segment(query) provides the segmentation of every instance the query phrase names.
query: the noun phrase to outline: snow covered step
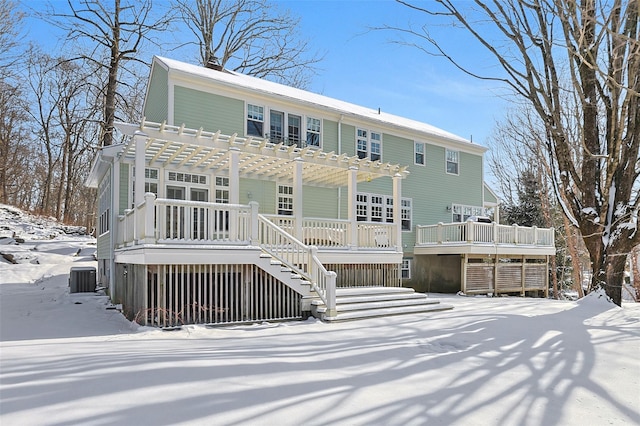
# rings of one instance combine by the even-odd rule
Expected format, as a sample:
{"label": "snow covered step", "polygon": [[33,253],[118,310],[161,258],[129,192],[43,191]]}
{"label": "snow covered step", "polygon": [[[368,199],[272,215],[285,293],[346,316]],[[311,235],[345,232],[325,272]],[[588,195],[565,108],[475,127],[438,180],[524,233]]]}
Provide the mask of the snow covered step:
{"label": "snow covered step", "polygon": [[453,309],[454,306],[436,303],[438,304],[407,306],[380,309],[360,310],[356,311],[338,312],[337,317],[324,317],[323,320],[330,322],[352,320],[376,317],[407,314],[412,314],[441,311]]}
{"label": "snow covered step", "polygon": [[[348,311],[366,310],[373,309],[381,309],[405,306],[415,306],[436,305],[440,302],[433,300],[428,300],[423,298],[421,299],[408,299],[394,300],[372,301],[371,302],[362,300],[355,303],[344,303],[341,301],[338,302],[338,306],[337,308],[340,313]],[[327,308],[323,306],[319,306],[317,310],[319,312],[324,312]],[[311,303],[314,304],[315,301]]]}
{"label": "snow covered step", "polygon": [[359,287],[355,288],[342,288],[336,289],[336,315],[328,318],[326,306],[318,297],[310,301],[311,311],[315,316],[327,321],[339,321],[390,315],[411,314],[452,309],[450,305],[441,305],[438,300],[429,299],[426,294],[415,292],[413,288],[397,287]]}
{"label": "snow covered step", "polygon": [[[354,295],[350,297],[337,296],[337,303],[342,304],[358,303],[362,302],[364,303],[376,301],[386,301],[405,300],[409,301],[416,300],[422,303],[439,303],[428,298],[424,294],[412,292],[401,293],[386,293],[376,294]],[[315,304],[321,304],[321,301],[315,301]]]}
{"label": "snow covered step", "polygon": [[415,293],[415,289],[404,287],[352,287],[348,288],[340,288],[336,289],[336,293],[337,297],[358,295],[393,294],[400,294]]}

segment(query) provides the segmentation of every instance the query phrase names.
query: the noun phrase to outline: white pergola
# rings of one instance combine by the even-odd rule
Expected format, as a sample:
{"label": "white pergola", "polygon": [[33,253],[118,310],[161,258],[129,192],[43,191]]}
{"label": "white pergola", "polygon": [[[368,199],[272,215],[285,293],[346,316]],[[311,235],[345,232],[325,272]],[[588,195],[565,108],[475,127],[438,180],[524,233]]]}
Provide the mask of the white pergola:
{"label": "white pergola", "polygon": [[[349,220],[353,222],[352,231],[356,232],[356,196],[358,183],[385,177],[393,179],[393,221],[397,229],[397,241],[401,241],[400,211],[401,180],[409,174],[406,166],[369,160],[308,147],[304,148],[271,143],[265,139],[222,134],[218,132],[207,132],[202,129],[192,129],[143,120],[141,124],[116,123],[116,128],[126,138],[120,149],[120,157],[133,161],[136,170],[143,170],[147,167],[171,167],[193,172],[212,172],[229,177],[230,203],[239,204],[239,181],[241,177],[287,183],[293,187],[294,217],[302,218],[302,197],[304,185],[331,188],[347,187]],[[135,205],[142,203],[144,198],[144,179],[135,179]],[[296,219],[296,232],[301,231],[302,221]]]}

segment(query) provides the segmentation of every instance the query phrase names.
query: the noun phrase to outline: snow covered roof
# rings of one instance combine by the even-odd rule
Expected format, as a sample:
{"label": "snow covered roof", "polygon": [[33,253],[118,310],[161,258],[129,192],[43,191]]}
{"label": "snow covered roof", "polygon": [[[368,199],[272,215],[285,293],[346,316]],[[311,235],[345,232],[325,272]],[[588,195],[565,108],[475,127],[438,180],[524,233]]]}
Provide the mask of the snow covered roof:
{"label": "snow covered roof", "polygon": [[154,60],[168,70],[180,72],[233,87],[241,87],[251,91],[286,98],[292,101],[331,111],[338,114],[362,118],[388,126],[395,127],[403,130],[446,141],[465,145],[467,149],[481,153],[486,152],[486,148],[470,142],[466,139],[428,124],[350,103],[322,95],[254,77],[241,74],[227,70],[219,71],[162,57],[155,56]]}

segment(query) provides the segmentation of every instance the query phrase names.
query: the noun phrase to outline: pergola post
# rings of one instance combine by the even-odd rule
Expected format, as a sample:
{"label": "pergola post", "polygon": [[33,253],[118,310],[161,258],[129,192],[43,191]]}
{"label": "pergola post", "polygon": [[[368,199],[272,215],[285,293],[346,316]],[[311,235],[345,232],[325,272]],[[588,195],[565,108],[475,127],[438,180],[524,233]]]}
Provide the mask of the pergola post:
{"label": "pergola post", "polygon": [[348,243],[351,249],[355,249],[358,244],[358,232],[357,223],[356,206],[357,184],[357,178],[358,168],[354,166],[350,166],[348,173],[348,208],[349,230]]}
{"label": "pergola post", "polygon": [[[229,191],[230,189],[229,198],[229,203],[235,205],[239,204],[239,159],[240,149],[237,147],[230,147],[228,152],[229,158]],[[237,225],[238,217],[237,209],[231,209],[229,216],[229,234],[232,239],[237,239],[238,237],[237,233],[238,231]]]}
{"label": "pergola post", "polygon": [[294,159],[293,176],[293,204],[294,226],[294,235],[299,241],[304,241],[303,235],[303,159],[299,157]]}
{"label": "pergola post", "polygon": [[143,202],[145,191],[145,141],[147,137],[145,133],[138,131],[134,132],[135,152],[135,183],[134,190],[135,188],[134,204],[134,208]]}
{"label": "pergola post", "polygon": [[239,160],[240,148],[236,147],[230,147],[228,153],[229,151],[229,191],[230,189],[229,198],[229,204],[239,204]]}
{"label": "pergola post", "polygon": [[402,242],[402,226],[401,222],[402,218],[401,191],[401,183],[402,175],[398,173],[393,176],[393,203],[394,207],[393,212],[393,222],[395,226],[395,233],[396,249],[399,253],[403,251]]}

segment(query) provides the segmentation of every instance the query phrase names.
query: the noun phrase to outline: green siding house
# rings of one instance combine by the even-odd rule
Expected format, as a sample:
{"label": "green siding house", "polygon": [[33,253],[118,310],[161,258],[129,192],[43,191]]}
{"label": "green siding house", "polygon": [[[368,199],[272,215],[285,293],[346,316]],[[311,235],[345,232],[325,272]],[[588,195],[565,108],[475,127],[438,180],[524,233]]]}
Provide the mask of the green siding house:
{"label": "green siding house", "polygon": [[299,319],[311,315],[328,320],[447,309],[426,297],[425,292],[444,291],[472,293],[547,292],[548,256],[554,253],[553,230],[500,225],[486,217],[489,210],[497,220],[500,201],[483,180],[483,147],[430,125],[222,69],[197,66],[156,56],[153,61],[141,123],[117,123],[119,143],[99,150],[88,183],[99,189],[98,259],[100,280],[116,303],[122,303],[129,316],[142,323],[165,326],[188,323],[223,323],[264,320]]}

